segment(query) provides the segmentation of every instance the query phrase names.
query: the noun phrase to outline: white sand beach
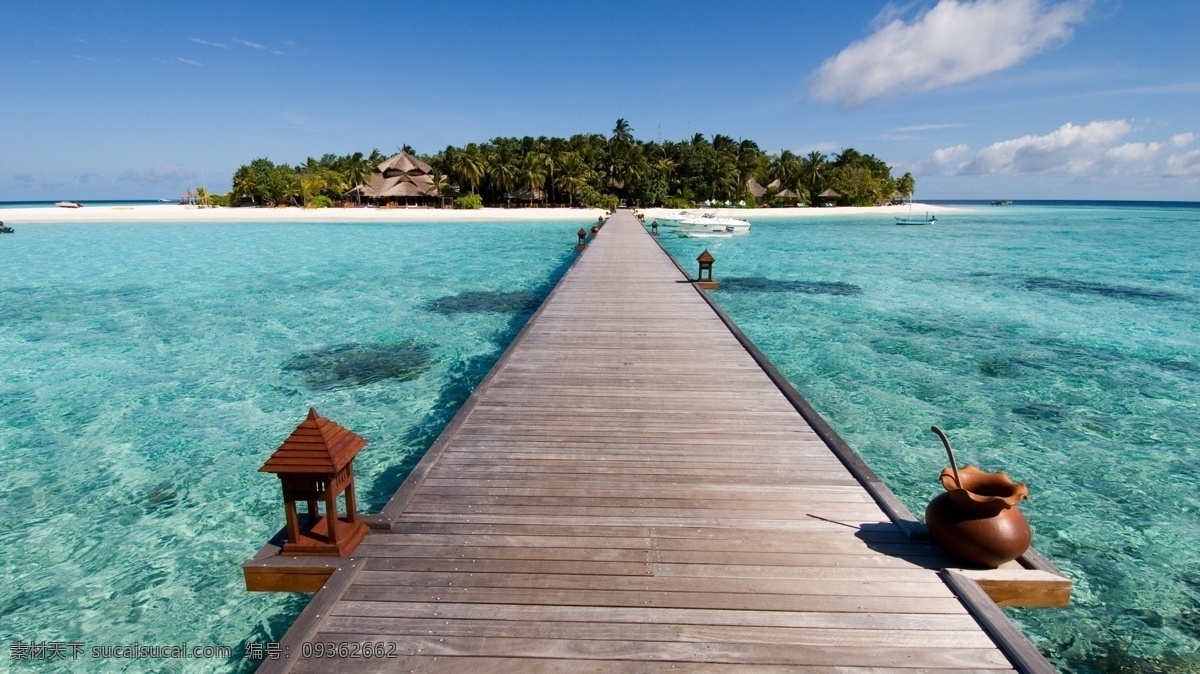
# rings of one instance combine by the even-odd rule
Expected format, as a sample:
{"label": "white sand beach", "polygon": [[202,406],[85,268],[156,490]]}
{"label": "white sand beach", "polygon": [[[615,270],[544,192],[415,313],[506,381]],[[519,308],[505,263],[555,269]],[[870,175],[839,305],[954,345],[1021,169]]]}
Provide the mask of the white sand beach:
{"label": "white sand beach", "polygon": [[[45,222],[340,222],[532,221],[594,221],[605,212],[600,209],[570,208],[487,208],[475,210],[451,210],[420,208],[403,209],[345,208],[306,209],[294,207],[278,208],[202,208],[172,204],[150,204],[129,206],[86,206],[76,209],[38,207],[0,209],[0,220],[10,225]],[[909,206],[873,207],[728,209],[729,216],[746,219],[881,215],[907,215]],[[944,213],[956,210],[948,207],[913,204],[914,213]],[[642,211],[649,220],[674,211],[670,209],[650,208]]]}

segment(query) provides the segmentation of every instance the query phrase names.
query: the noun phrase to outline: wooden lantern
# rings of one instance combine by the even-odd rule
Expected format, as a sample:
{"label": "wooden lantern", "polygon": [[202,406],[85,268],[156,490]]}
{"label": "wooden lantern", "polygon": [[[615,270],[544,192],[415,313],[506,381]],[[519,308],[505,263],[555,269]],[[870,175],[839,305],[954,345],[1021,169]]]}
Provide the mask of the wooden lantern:
{"label": "wooden lantern", "polygon": [[[321,416],[311,407],[308,416],[259,470],[277,474],[281,481],[286,516],[287,542],[283,545],[281,554],[299,556],[348,556],[366,535],[367,528],[357,515],[354,490],[353,459],[366,444],[366,440],[345,428]],[[299,501],[307,502],[307,517],[302,525],[295,505]],[[346,496],[346,513],[344,517],[338,514],[338,496],[344,492]],[[324,504],[325,515],[320,516],[318,503]]]}
{"label": "wooden lantern", "polygon": [[582,228],[577,232],[578,239],[578,243],[575,247],[576,250],[580,250],[584,248],[586,244],[587,231]]}
{"label": "wooden lantern", "polygon": [[652,232],[652,236],[658,236],[659,223],[655,219],[651,225]]}
{"label": "wooden lantern", "polygon": [[696,283],[701,289],[716,289],[719,284],[712,279],[712,269],[715,259],[706,249],[698,256],[699,270],[698,276]]}

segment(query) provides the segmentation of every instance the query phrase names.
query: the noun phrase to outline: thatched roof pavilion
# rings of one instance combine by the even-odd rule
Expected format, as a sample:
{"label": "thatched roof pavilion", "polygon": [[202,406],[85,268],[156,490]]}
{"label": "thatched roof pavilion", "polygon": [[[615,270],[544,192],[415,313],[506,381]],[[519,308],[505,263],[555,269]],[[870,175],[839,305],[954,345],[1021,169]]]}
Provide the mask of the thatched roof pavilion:
{"label": "thatched roof pavilion", "polygon": [[410,199],[420,200],[440,197],[433,184],[432,167],[427,163],[403,151],[380,163],[367,184],[357,186],[349,191],[349,195],[357,194],[369,199],[382,200],[404,199],[406,203]]}
{"label": "thatched roof pavilion", "polygon": [[799,201],[801,197],[798,193],[790,189],[784,189],[776,194],[776,198],[785,201]]}
{"label": "thatched roof pavilion", "polygon": [[747,181],[747,191],[757,199],[761,199],[766,194],[767,190],[762,185],[752,178]]}
{"label": "thatched roof pavilion", "polygon": [[831,187],[818,195],[818,198],[822,206],[835,205],[844,196],[832,188]]}

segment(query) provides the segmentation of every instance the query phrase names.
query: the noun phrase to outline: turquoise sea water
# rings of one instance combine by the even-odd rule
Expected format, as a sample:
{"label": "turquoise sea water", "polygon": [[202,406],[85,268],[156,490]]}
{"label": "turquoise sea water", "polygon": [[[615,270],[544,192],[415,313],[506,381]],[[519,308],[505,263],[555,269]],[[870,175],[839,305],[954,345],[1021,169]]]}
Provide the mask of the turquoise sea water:
{"label": "turquoise sea water", "polygon": [[1200,317],[1200,208],[978,207],[945,216],[933,227],[897,227],[887,215],[756,222],[750,234],[722,240],[683,239],[665,233],[661,240],[687,269],[704,247],[715,256],[716,300],[916,514],[941,489],[936,480],[946,455],[928,427],[936,423],[949,433],[961,462],[1004,471],[1029,485],[1031,497],[1023,507],[1035,529],[1034,545],[1077,581],[1071,607],[1064,609],[1009,609],[1009,613],[1059,669],[1074,672],[1200,672]]}
{"label": "turquoise sea water", "polygon": [[[577,224],[70,224],[25,225],[0,240],[0,517],[0,642],[81,642],[97,645],[233,645],[231,660],[60,662],[37,671],[233,671],[254,669],[242,656],[242,643],[277,640],[305,604],[308,596],[245,592],[239,566],[283,524],[278,479],[255,471],[303,417],[310,406],[371,440],[356,462],[361,509],[376,512],[574,258]],[[6,651],[0,668],[33,669],[10,660]]]}
{"label": "turquoise sea water", "polygon": [[[26,225],[0,239],[0,509],[0,641],[82,641],[92,645],[232,645],[277,639],[307,599],[243,591],[239,565],[283,523],[276,479],[255,471],[311,406],[372,440],[356,463],[363,510],[377,510],[569,264],[578,224],[441,224],[232,224]],[[948,214],[937,227],[895,227],[888,216],[756,222],[753,233],[726,240],[661,239],[688,266],[704,246],[716,254],[717,300],[916,513],[933,494],[944,456],[928,425],[946,427],[963,461],[1006,471],[1031,486],[1025,509],[1036,529],[1035,545],[1077,580],[1072,608],[1012,610],[1011,614],[1058,667],[1073,672],[1197,671],[1200,631],[1200,237],[1200,208],[1012,207]],[[166,672],[251,669],[236,647],[232,660],[153,662]],[[120,670],[122,663],[86,663],[85,670]],[[146,661],[125,662],[125,671],[145,671]]]}

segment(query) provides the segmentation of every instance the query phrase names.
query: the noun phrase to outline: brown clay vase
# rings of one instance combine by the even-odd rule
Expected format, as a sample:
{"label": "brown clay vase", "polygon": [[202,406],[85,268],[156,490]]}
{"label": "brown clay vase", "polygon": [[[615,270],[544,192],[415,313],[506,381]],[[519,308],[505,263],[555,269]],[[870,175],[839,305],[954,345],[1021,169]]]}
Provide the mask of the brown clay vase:
{"label": "brown clay vase", "polygon": [[987,473],[971,465],[960,470],[961,488],[956,483],[951,468],[943,469],[940,480],[947,491],[934,498],[926,509],[925,518],[931,537],[949,553],[967,563],[990,568],[995,568],[1022,555],[1031,544],[1031,529],[1026,519],[1016,506],[1029,494],[1025,484],[1014,482],[1002,472]]}

